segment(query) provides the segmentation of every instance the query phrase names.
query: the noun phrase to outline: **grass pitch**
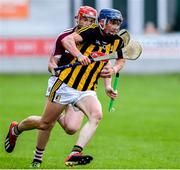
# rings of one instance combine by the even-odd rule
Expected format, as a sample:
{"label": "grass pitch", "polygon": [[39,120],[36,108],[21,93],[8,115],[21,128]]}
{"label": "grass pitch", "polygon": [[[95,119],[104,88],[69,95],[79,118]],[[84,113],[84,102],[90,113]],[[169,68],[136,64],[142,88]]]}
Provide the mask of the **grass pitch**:
{"label": "grass pitch", "polygon": [[[106,169],[131,168],[129,169],[141,168],[145,169],[150,168],[168,168],[166,169],[180,168],[180,91],[180,74],[164,75],[120,75],[119,86],[119,98],[114,102],[115,112],[109,114],[108,109],[109,98],[105,95],[102,81],[99,82],[98,95],[103,107],[104,116],[93,139],[84,150],[84,153],[93,155],[94,159],[91,164],[84,166],[78,166],[74,168],[101,169]],[[9,154],[4,151],[4,139],[8,130],[9,123],[14,120],[19,121],[28,116],[33,114],[40,115],[43,110],[45,99],[44,95],[46,90],[47,85],[48,75],[0,75],[0,164],[0,169],[4,168],[8,169],[15,168],[28,168],[32,160],[35,147],[37,130],[24,133],[20,136],[15,149],[13,153]],[[51,138],[46,149],[43,160],[42,168],[60,168],[68,168],[63,164],[64,159],[69,153],[77,138],[77,134],[72,136],[66,135],[57,123],[52,132]]]}

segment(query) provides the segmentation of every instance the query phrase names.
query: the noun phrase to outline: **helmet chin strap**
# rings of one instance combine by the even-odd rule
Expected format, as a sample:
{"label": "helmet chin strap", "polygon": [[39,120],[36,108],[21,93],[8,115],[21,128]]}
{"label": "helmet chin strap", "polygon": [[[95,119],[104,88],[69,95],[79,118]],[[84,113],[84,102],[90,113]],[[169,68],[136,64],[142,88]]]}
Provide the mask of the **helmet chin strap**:
{"label": "helmet chin strap", "polygon": [[79,25],[79,18],[80,17],[76,16],[74,18],[77,25]]}
{"label": "helmet chin strap", "polygon": [[80,22],[80,16],[77,16],[76,18],[75,16],[75,20],[78,28],[81,29],[82,28],[82,24],[81,26],[79,20]]}
{"label": "helmet chin strap", "polygon": [[107,25],[107,19],[104,19],[104,22],[103,27],[99,21],[99,26],[101,29],[102,30],[106,29],[105,28],[106,23]]}

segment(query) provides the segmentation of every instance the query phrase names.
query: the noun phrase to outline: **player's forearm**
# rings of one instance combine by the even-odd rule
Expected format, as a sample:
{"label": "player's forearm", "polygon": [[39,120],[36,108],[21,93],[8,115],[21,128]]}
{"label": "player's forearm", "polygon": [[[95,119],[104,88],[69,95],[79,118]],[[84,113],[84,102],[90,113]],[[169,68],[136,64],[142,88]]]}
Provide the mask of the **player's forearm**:
{"label": "player's forearm", "polygon": [[117,61],[116,59],[115,66],[114,64],[113,68],[115,74],[119,72],[123,67],[125,63],[125,59],[118,59]]}
{"label": "player's forearm", "polygon": [[67,36],[61,40],[63,47],[67,50],[75,57],[79,56],[81,54],[77,47],[76,46],[76,41],[79,41],[77,40],[79,39],[75,40],[77,39],[72,34],[68,36]]}
{"label": "player's forearm", "polygon": [[49,60],[48,67],[48,71],[51,72],[52,72],[52,69],[56,67],[57,67],[58,61],[58,56],[51,56]]}
{"label": "player's forearm", "polygon": [[107,77],[109,78],[104,78],[104,84],[106,90],[108,88],[111,87],[112,78],[110,77],[111,78]]}

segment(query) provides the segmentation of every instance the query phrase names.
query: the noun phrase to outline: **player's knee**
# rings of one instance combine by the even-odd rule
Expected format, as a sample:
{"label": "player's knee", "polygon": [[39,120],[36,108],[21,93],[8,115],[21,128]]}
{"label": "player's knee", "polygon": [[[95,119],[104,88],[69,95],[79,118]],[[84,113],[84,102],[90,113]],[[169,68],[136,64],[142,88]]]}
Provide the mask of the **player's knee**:
{"label": "player's knee", "polygon": [[46,123],[44,123],[44,122],[40,124],[39,127],[40,130],[46,130],[50,128],[50,124]]}
{"label": "player's knee", "polygon": [[96,111],[91,114],[90,119],[96,122],[97,123],[101,122],[100,121],[103,117],[103,115],[101,111]]}
{"label": "player's knee", "polygon": [[53,128],[54,124],[54,123],[49,122],[45,121],[41,121],[39,125],[39,129],[44,130],[48,130]]}
{"label": "player's knee", "polygon": [[78,125],[69,124],[65,126],[65,130],[67,134],[72,135],[74,134],[79,130],[80,126]]}
{"label": "player's knee", "polygon": [[65,129],[66,133],[70,135],[72,135],[76,133],[76,130],[72,129]]}

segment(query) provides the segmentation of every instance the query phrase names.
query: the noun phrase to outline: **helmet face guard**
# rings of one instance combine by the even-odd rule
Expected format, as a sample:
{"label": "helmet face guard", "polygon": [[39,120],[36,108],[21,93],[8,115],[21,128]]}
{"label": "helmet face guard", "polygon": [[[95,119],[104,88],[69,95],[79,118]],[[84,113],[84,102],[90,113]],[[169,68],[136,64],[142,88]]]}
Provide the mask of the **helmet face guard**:
{"label": "helmet face guard", "polygon": [[[120,11],[115,9],[102,9],[99,14],[98,19],[98,23],[100,27],[101,30],[104,30],[106,25],[110,22],[112,22],[114,25],[116,22],[117,28],[119,30],[121,25],[123,21],[123,19],[122,15]],[[101,24],[101,23],[103,19],[103,24]]]}

